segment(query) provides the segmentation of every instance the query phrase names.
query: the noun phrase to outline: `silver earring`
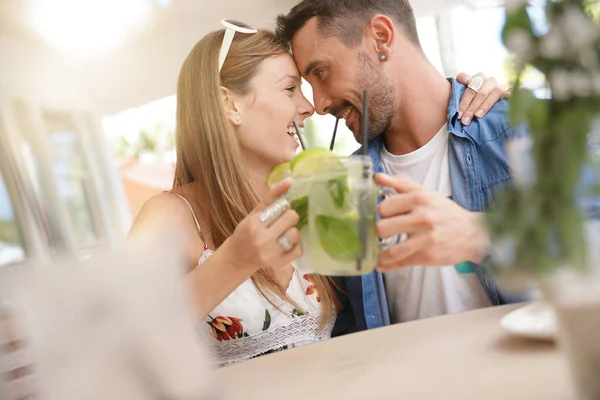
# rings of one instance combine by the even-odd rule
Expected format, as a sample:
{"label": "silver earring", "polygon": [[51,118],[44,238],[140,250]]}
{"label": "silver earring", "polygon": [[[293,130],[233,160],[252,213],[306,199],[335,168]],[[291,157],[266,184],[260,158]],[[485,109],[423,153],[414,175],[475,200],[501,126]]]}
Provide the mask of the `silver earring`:
{"label": "silver earring", "polygon": [[235,119],[237,123],[240,123],[241,122],[241,118],[238,116],[236,116],[236,119]]}
{"label": "silver earring", "polygon": [[380,53],[379,58],[381,61],[385,61],[387,60],[387,56],[386,53]]}

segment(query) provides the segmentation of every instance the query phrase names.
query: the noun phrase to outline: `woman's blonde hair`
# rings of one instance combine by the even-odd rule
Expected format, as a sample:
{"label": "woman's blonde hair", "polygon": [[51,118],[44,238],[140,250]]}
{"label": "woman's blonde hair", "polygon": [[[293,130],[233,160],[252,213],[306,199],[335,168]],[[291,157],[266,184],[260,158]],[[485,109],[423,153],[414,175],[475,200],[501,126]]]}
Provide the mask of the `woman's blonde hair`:
{"label": "woman's blonde hair", "polygon": [[[201,189],[192,200],[194,207],[202,209],[210,220],[210,231],[214,245],[217,249],[234,231],[236,227],[258,204],[259,198],[252,186],[242,161],[241,149],[233,127],[226,115],[220,87],[225,87],[235,94],[244,96],[252,92],[251,81],[258,72],[262,61],[270,57],[288,54],[286,47],[272,32],[261,30],[254,34],[236,34],[220,74],[218,70],[218,57],[225,30],[218,30],[207,35],[195,45],[182,66],[178,80],[176,124],[177,128],[176,141],[177,160],[175,169],[174,188],[199,181]],[[296,306],[286,294],[286,289],[280,286],[271,270],[261,269],[252,276],[253,282],[264,297],[274,305],[277,298]],[[329,278],[316,275],[310,277],[320,297],[324,315],[323,323],[333,316],[339,306],[333,283]]]}

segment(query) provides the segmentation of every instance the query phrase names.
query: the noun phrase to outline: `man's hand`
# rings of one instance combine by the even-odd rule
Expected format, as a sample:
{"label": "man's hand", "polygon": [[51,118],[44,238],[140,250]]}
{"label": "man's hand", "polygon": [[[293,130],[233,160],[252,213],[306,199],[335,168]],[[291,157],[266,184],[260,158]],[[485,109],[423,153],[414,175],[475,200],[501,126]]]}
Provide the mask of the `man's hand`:
{"label": "man's hand", "polygon": [[486,232],[482,225],[482,215],[464,209],[453,201],[434,191],[428,190],[404,177],[377,174],[375,180],[379,185],[391,187],[399,194],[387,198],[379,206],[380,220],[377,225],[378,236],[384,238],[397,235],[407,234],[406,240],[384,251],[379,255],[377,269],[383,272],[398,268],[416,265],[437,266],[454,265],[465,261],[480,262],[489,240]]}

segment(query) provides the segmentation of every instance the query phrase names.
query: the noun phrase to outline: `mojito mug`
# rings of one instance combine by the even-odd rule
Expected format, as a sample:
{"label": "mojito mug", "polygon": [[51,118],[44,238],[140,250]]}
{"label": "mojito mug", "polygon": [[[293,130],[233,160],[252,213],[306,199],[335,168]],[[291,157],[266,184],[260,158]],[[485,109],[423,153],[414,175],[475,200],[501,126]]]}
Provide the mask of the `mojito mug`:
{"label": "mojito mug", "polygon": [[324,165],[309,177],[294,177],[292,187],[287,195],[292,207],[300,216],[299,228],[304,252],[302,257],[295,262],[296,267],[304,273],[313,273],[336,276],[353,276],[367,274],[373,270],[377,262],[377,257],[382,250],[398,243],[399,237],[386,238],[383,245],[376,232],[378,197],[395,194],[393,189],[377,186],[372,178],[372,160],[367,156],[351,156],[343,159],[335,158],[321,161]]}

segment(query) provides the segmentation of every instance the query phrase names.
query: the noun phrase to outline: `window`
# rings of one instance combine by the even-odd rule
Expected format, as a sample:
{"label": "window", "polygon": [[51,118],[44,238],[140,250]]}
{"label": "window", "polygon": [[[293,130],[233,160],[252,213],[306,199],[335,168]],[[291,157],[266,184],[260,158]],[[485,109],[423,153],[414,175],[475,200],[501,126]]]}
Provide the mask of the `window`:
{"label": "window", "polygon": [[417,28],[421,47],[427,58],[440,73],[444,74],[444,68],[441,57],[440,43],[438,33],[437,19],[435,15],[430,15],[417,18]]}
{"label": "window", "polygon": [[[313,116],[305,120],[304,137],[308,148],[329,148],[336,121],[335,117],[331,115],[319,115],[315,112]],[[349,155],[355,151],[360,146],[355,140],[352,132],[346,126],[344,121],[340,120],[337,131],[334,150],[337,154],[344,155]],[[302,91],[305,97],[313,104],[313,94],[312,89],[309,83],[303,80]]]}
{"label": "window", "polygon": [[21,234],[14,212],[11,200],[8,193],[5,183],[0,173],[0,267],[11,264],[21,262],[25,260],[25,251],[22,243]]}
{"label": "window", "polygon": [[454,46],[456,65],[457,70],[473,74],[481,72],[494,77],[504,84],[508,83],[507,76],[504,66],[508,53],[501,40],[501,34],[505,19],[505,9],[500,7],[477,9],[473,9],[466,6],[457,6],[452,11],[452,33],[454,40]]}
{"label": "window", "polygon": [[[509,85],[514,73],[512,63],[513,58],[505,47],[501,36],[505,21],[505,8],[497,6],[489,7],[483,2],[472,1],[475,7],[461,6],[454,7],[451,12],[452,28],[456,66],[456,70],[473,74],[481,71],[488,76],[495,77],[502,85]],[[537,32],[544,33],[548,29],[543,7],[545,1],[539,0],[530,1],[528,12]],[[523,77],[523,85],[533,89],[539,89],[543,95],[545,88],[544,76],[538,71],[530,67]]]}
{"label": "window", "polygon": [[89,196],[91,192],[90,188],[91,178],[84,162],[82,149],[77,130],[70,119],[61,114],[49,112],[44,112],[44,118],[50,138],[50,153],[52,161],[52,171],[55,178],[59,195],[65,203],[69,217],[71,226],[75,235],[77,247],[84,247],[91,246],[97,243],[97,230],[95,225]]}
{"label": "window", "polygon": [[140,106],[125,110],[113,115],[105,116],[102,121],[103,129],[114,155],[118,171],[125,193],[131,214],[136,216],[144,203],[151,197],[171,188],[174,176],[175,150],[174,142],[175,132],[176,96],[169,96]]}

